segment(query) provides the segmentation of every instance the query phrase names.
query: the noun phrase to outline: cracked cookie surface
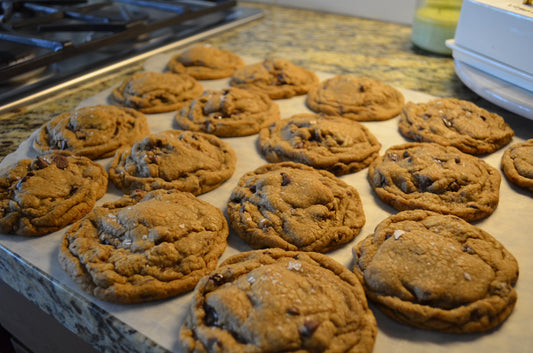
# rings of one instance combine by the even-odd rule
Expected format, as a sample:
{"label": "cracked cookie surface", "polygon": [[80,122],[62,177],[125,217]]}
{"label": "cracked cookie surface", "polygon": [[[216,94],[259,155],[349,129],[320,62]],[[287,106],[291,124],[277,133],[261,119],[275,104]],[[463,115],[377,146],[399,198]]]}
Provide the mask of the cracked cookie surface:
{"label": "cracked cookie surface", "polygon": [[404,96],[399,90],[385,83],[375,79],[366,77],[360,77],[352,75],[338,75],[326,80],[309,90],[306,99],[306,104],[311,110],[315,112],[333,116],[339,116],[357,121],[377,121],[390,119],[400,114],[402,108],[404,103]]}
{"label": "cracked cookie surface", "polygon": [[54,232],[81,218],[93,208],[96,201],[102,197],[107,189],[108,175],[104,167],[85,157],[61,153],[52,153],[32,159],[24,159],[20,160],[0,173],[0,229],[2,233],[36,236]]}
{"label": "cracked cookie surface", "polygon": [[233,74],[236,69],[245,66],[243,59],[239,55],[227,50],[215,47],[200,45],[196,45],[180,53],[173,56],[168,62],[168,66],[171,71],[177,73],[184,73],[189,75],[198,80],[207,80],[224,78],[229,77]]}
{"label": "cracked cookie surface", "polygon": [[234,87],[230,87],[219,91],[207,90],[198,98],[187,104],[177,113],[175,119],[179,127],[186,130],[206,132],[221,137],[232,137],[252,135],[258,133],[260,129],[267,126],[280,119],[280,107],[264,93],[251,91]]}
{"label": "cracked cookie surface", "polygon": [[114,202],[110,202],[96,208],[84,218],[73,225],[64,236],[60,247],[59,260],[61,266],[84,291],[103,300],[122,303],[135,303],[163,299],[192,290],[200,278],[215,268],[219,258],[224,251],[229,230],[225,217],[218,208],[188,193],[175,190],[158,190],[150,192],[139,191]]}
{"label": "cracked cookie surface", "polygon": [[203,86],[194,78],[186,74],[178,74],[170,72],[158,73],[160,72],[142,72],[134,74],[130,77],[126,79],[117,87],[112,92],[112,96],[114,100],[123,106],[131,108],[147,114],[168,112],[178,110],[186,103],[201,95],[203,91]]}
{"label": "cracked cookie surface", "polygon": [[356,189],[327,171],[320,170],[301,164],[290,162],[284,162],[265,165],[243,175],[231,194],[227,209],[232,229],[254,249],[274,247],[291,250],[326,252],[340,247],[355,238],[365,223],[365,217],[361,200]]}
{"label": "cracked cookie surface", "polygon": [[292,161],[309,165],[318,169],[325,169],[336,175],[342,175],[355,172],[365,168],[378,156],[381,145],[375,136],[363,124],[343,118],[302,113],[276,122],[260,131],[259,138],[259,149],[269,162]]}
{"label": "cracked cookie surface", "polygon": [[420,208],[446,214],[452,214],[460,217],[468,221],[475,221],[489,216],[498,206],[501,177],[499,171],[484,161],[474,156],[462,152],[452,146],[443,146],[433,143],[408,143],[390,147],[369,166],[368,177],[371,186],[381,200],[399,210],[404,210]]}
{"label": "cracked cookie surface", "polygon": [[433,142],[446,146],[454,146],[463,152],[478,155],[492,153],[509,143],[514,135],[513,131],[500,115],[488,111],[470,102],[453,98],[442,98],[423,103],[407,102],[402,111],[399,122],[399,130],[402,135],[417,142]]}
{"label": "cracked cookie surface", "polygon": [[180,341],[187,352],[343,352],[368,353],[372,351],[377,332],[375,317],[368,307],[365,295],[360,282],[354,274],[331,258],[317,253],[286,252],[280,249],[269,249],[242,253],[227,259],[214,271],[200,281],[194,292],[192,306],[180,333]]}
{"label": "cracked cookie surface", "polygon": [[175,189],[190,192],[196,195],[215,189],[232,176],[236,165],[236,154],[229,144],[216,136],[207,133],[173,130],[169,130],[149,135],[136,143],[131,147],[123,148],[118,150],[109,168],[109,177],[114,184],[126,193],[139,189],[147,191],[157,189]]}
{"label": "cracked cookie surface", "polygon": [[41,127],[39,133],[33,143],[33,148],[40,154],[56,150],[63,150],[92,159],[98,159],[112,156],[119,147],[126,145],[130,145],[137,140],[149,134],[149,129],[146,116],[142,113],[133,109],[107,105],[98,105],[76,109],[74,112],[63,113]]}
{"label": "cracked cookie surface", "polygon": [[292,62],[282,59],[267,59],[261,62],[245,66],[236,70],[232,76],[230,81],[230,85],[236,87],[253,90],[258,90],[267,94],[272,99],[283,99],[306,94],[312,87],[318,84],[319,80],[314,72],[294,64]]}
{"label": "cracked cookie surface", "polygon": [[486,331],[500,325],[511,313],[518,298],[514,286],[518,278],[518,263],[511,253],[491,235],[455,216],[438,214],[430,211],[415,210],[400,212],[382,221],[371,234],[353,248],[354,260],[354,271],[363,282],[367,295],[389,316],[402,323],[425,329],[461,333]]}

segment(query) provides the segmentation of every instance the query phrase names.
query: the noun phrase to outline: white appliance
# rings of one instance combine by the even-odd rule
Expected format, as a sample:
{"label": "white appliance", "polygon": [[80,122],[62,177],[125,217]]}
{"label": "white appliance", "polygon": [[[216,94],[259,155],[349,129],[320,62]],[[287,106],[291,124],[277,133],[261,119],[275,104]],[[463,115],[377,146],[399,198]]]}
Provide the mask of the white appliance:
{"label": "white appliance", "polygon": [[445,42],[452,51],[457,75],[468,87],[484,98],[510,111],[533,120],[533,5],[527,4],[520,0],[464,0],[454,38]]}

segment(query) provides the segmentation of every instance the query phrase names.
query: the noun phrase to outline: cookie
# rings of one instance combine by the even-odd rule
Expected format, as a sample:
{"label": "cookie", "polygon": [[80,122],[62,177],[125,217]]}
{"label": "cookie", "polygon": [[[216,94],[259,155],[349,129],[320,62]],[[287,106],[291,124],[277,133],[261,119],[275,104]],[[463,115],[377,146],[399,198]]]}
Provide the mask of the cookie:
{"label": "cookie", "polygon": [[189,75],[198,80],[207,80],[225,78],[231,76],[237,68],[245,66],[243,59],[238,55],[230,51],[215,47],[200,45],[196,45],[184,51],[173,56],[169,61],[167,65],[172,72],[179,73],[184,73]]}
{"label": "cookie", "polygon": [[237,87],[245,89],[258,90],[267,94],[273,99],[283,99],[306,94],[309,90],[319,82],[318,76],[313,72],[283,59],[267,59],[261,62],[245,66],[236,70],[232,76],[230,82],[231,86]]}
{"label": "cookie", "polygon": [[229,229],[223,213],[216,207],[188,193],[175,190],[156,190],[151,192],[138,191],[121,199],[96,208],[81,220],[72,225],[63,237],[59,254],[59,263],[68,275],[86,292],[103,300],[122,303],[135,303],[163,299],[192,290],[198,281],[216,267],[219,258],[225,249]]}
{"label": "cookie", "polygon": [[501,168],[505,176],[514,184],[533,192],[533,139],[530,139],[524,142],[512,144],[504,153],[501,160]]}
{"label": "cookie", "polygon": [[162,73],[156,72],[141,72],[133,75],[125,80],[111,92],[114,100],[123,106],[135,109],[144,113],[160,113],[179,110],[186,103],[201,95],[203,91],[203,87],[197,80],[186,74],[177,74],[169,72]]}
{"label": "cookie", "polygon": [[306,100],[306,104],[312,111],[326,115],[339,116],[357,121],[379,121],[393,118],[399,114],[404,104],[404,97],[402,93],[393,87],[385,83],[375,79],[366,77],[359,77],[352,75],[338,75],[324,81],[310,90],[307,95]]}
{"label": "cookie", "polygon": [[292,161],[309,165],[318,169],[324,169],[336,175],[342,175],[355,172],[367,167],[378,156],[381,145],[375,136],[362,124],[344,118],[303,113],[279,121],[261,130],[259,136],[259,150],[269,162]]}
{"label": "cookie", "polygon": [[377,332],[376,321],[368,305],[360,282],[352,272],[328,256],[317,253],[286,252],[280,249],[269,249],[242,253],[230,257],[208,276],[201,279],[194,291],[192,305],[180,332],[180,340],[185,352],[329,352],[333,353],[348,352],[368,353],[372,352]]}
{"label": "cookie", "polygon": [[198,195],[216,188],[232,176],[236,165],[236,154],[228,143],[213,135],[196,132],[173,130],[168,130],[156,134],[152,134],[135,143],[131,147],[123,148],[117,151],[109,168],[109,177],[112,183],[127,194],[138,189],[148,191],[158,189],[176,189],[189,192]]}
{"label": "cookie", "polygon": [[399,322],[420,328],[445,332],[464,333],[487,331],[499,325],[511,314],[517,299],[517,293],[513,287],[518,279],[518,263],[511,253],[491,235],[455,216],[439,214],[422,210],[400,212],[384,220],[376,227],[374,232],[354,247],[354,271],[363,282],[368,297],[386,314]]}
{"label": "cookie", "polygon": [[243,175],[231,194],[227,209],[230,223],[235,232],[253,248],[278,248],[289,250],[327,252],[338,248],[355,238],[365,223],[365,217],[362,204],[357,190],[329,172],[293,162],[284,162],[265,165]]}
{"label": "cookie", "polygon": [[104,167],[85,157],[58,153],[54,153],[31,159],[24,159],[20,160],[0,173],[0,232],[4,234],[15,234],[29,236],[38,236],[48,234],[58,230],[85,216],[94,206],[96,201],[102,197],[106,191],[108,182],[108,176]]}
{"label": "cookie", "polygon": [[501,177],[498,170],[479,158],[462,152],[452,146],[443,146],[433,143],[418,143],[414,142],[390,147],[383,155],[379,157],[369,166],[368,177],[371,186],[380,199],[398,210],[423,209],[434,211],[439,213],[456,215],[468,221],[475,221],[489,216],[497,207],[499,200],[499,192]]}
{"label": "cookie", "polygon": [[234,137],[251,135],[258,133],[260,129],[280,119],[280,107],[264,93],[245,90],[234,87],[218,90],[206,90],[200,97],[185,105],[176,116],[177,125],[182,129],[210,133],[220,137]]}
{"label": "cookie", "polygon": [[144,114],[133,109],[118,107],[110,105],[97,105],[77,109],[72,112],[64,113],[56,117],[41,127],[38,134],[33,142],[33,148],[40,154],[55,150],[63,150],[92,159],[99,159],[112,156],[119,147],[131,144],[135,141],[149,134],[148,120]]}
{"label": "cookie", "polygon": [[399,122],[399,131],[406,138],[419,142],[434,142],[444,146],[454,146],[463,152],[476,155],[489,154],[508,144],[512,139],[514,132],[500,115],[488,111],[470,102],[453,98],[440,98],[424,103],[407,102],[402,111]]}

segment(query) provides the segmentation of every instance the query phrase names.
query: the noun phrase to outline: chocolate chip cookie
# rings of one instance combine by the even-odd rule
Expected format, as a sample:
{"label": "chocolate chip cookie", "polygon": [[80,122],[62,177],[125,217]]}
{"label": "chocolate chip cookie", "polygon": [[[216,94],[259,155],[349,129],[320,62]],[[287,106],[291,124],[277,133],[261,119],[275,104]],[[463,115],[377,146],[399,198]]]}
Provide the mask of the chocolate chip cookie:
{"label": "chocolate chip cookie", "polygon": [[186,130],[207,132],[220,137],[233,137],[250,135],[258,133],[260,129],[280,119],[280,110],[278,105],[265,94],[261,92],[246,90],[234,87],[221,90],[206,90],[200,97],[185,105],[176,116],[176,121],[179,127]]}
{"label": "chocolate chip cookie", "polygon": [[218,208],[188,193],[175,190],[157,190],[150,192],[138,191],[121,199],[96,208],[84,218],[72,225],[63,238],[59,254],[59,262],[61,266],[83,290],[94,296],[103,300],[122,303],[135,303],[163,299],[192,290],[198,281],[216,267],[219,258],[225,249],[228,227],[225,217]]}
{"label": "chocolate chip cookie", "polygon": [[513,131],[500,115],[488,111],[470,102],[453,98],[440,98],[424,103],[407,102],[402,111],[399,122],[399,130],[402,135],[417,142],[433,142],[446,146],[454,146],[463,152],[478,155],[492,153],[509,143],[514,135]]}
{"label": "chocolate chip cookie", "polygon": [[267,59],[261,62],[245,66],[236,70],[232,76],[230,81],[230,85],[241,88],[254,90],[258,90],[267,94],[273,99],[283,99],[306,94],[309,90],[319,82],[318,76],[314,72],[294,64],[289,61],[282,59]]}
{"label": "chocolate chip cookie", "polygon": [[291,250],[326,252],[340,247],[355,238],[365,223],[365,217],[362,204],[357,190],[329,172],[293,162],[284,162],[265,165],[243,175],[231,194],[227,210],[231,225],[237,234],[253,248],[279,248]]}
{"label": "chocolate chip cookie", "polygon": [[489,216],[497,207],[499,200],[499,192],[501,177],[498,170],[479,158],[462,152],[452,146],[443,146],[433,143],[408,143],[390,147],[384,154],[376,159],[369,167],[368,179],[373,189],[381,200],[399,210],[418,209],[424,209],[446,214],[456,215],[468,221],[475,221]]}
{"label": "chocolate chip cookie", "polygon": [[325,169],[336,175],[341,175],[355,172],[367,167],[378,156],[381,145],[375,136],[363,125],[354,121],[338,117],[303,113],[276,122],[268,127],[261,129],[259,136],[259,149],[269,162],[292,161],[309,165],[318,169]]}
{"label": "chocolate chip cookie", "polygon": [[201,95],[203,91],[203,87],[197,80],[190,76],[185,74],[177,74],[170,72],[158,73],[160,72],[141,72],[133,75],[125,80],[111,92],[114,100],[123,106],[132,108],[145,113],[160,113],[179,110],[186,103]]}
{"label": "chocolate chip cookie", "polygon": [[168,130],[156,134],[152,134],[137,142],[131,147],[118,150],[109,168],[109,178],[115,185],[126,193],[139,189],[147,191],[158,189],[175,189],[190,192],[196,195],[215,189],[232,176],[236,165],[236,154],[229,144],[214,135],[196,132],[173,130]]}
{"label": "chocolate chip cookie", "polygon": [[329,352],[333,353],[346,352],[372,353],[377,332],[376,321],[367,303],[361,284],[355,275],[330,257],[316,253],[287,252],[280,249],[268,249],[237,254],[223,262],[215,271],[201,279],[194,291],[193,302],[180,334],[180,340],[185,352]]}
{"label": "chocolate chip cookie", "polygon": [[168,62],[168,66],[171,71],[177,73],[184,73],[189,75],[198,80],[207,80],[225,78],[231,76],[237,68],[245,66],[243,59],[238,55],[230,51],[216,47],[201,45],[195,45],[184,51],[173,56]]}
{"label": "chocolate chip cookie", "polygon": [[498,326],[511,314],[517,299],[517,293],[513,287],[518,279],[518,263],[511,253],[491,235],[455,216],[439,214],[422,210],[401,212],[386,219],[377,226],[374,232],[354,247],[354,271],[363,282],[367,294],[386,314],[399,322],[421,328],[447,332],[464,333],[486,331]]}
{"label": "chocolate chip cookie", "polygon": [[338,116],[344,117],[356,121],[377,121],[390,119],[400,114],[402,108],[404,104],[404,97],[402,93],[395,88],[381,81],[372,78],[349,75],[338,75],[322,82],[308,91],[306,99],[306,103],[309,108],[315,112],[327,115]]}
{"label": "chocolate chip cookie", "polygon": [[52,233],[83,217],[94,207],[96,200],[100,199],[106,192],[108,181],[108,176],[104,167],[85,157],[59,153],[52,153],[32,159],[24,159],[20,160],[0,173],[0,232],[6,234],[16,234],[28,236],[37,236]]}
{"label": "chocolate chip cookie", "polygon": [[142,113],[130,108],[125,108],[108,105],[97,105],[77,109],[72,112],[64,113],[56,117],[41,127],[38,134],[33,142],[33,148],[40,154],[53,150],[63,150],[92,159],[98,159],[112,156],[119,147],[130,144],[150,133],[146,116]]}
{"label": "chocolate chip cookie", "polygon": [[533,139],[530,139],[524,142],[512,144],[504,153],[501,160],[501,168],[506,177],[514,184],[533,192]]}

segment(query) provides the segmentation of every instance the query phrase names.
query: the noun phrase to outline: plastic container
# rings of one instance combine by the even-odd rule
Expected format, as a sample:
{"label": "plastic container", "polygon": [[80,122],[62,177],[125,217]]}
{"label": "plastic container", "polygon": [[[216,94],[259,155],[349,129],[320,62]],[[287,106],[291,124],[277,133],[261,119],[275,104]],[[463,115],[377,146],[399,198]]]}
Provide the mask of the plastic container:
{"label": "plastic container", "polygon": [[461,10],[462,0],[418,0],[417,6],[413,22],[411,40],[416,46],[434,53],[446,55],[451,55],[451,51],[445,44],[446,40],[454,38],[456,28]]}

